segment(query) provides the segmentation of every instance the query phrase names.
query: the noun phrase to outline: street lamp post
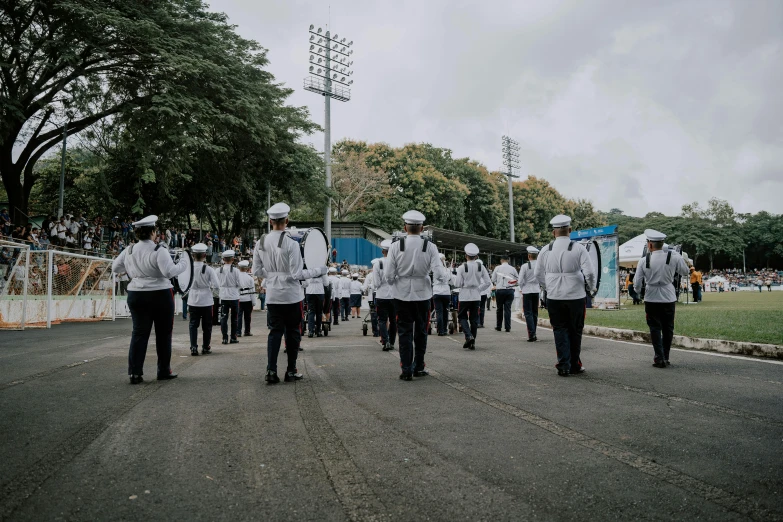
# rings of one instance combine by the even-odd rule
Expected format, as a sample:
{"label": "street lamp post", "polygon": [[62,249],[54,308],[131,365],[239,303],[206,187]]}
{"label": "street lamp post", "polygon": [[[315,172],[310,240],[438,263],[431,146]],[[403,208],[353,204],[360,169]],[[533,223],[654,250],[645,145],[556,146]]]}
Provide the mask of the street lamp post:
{"label": "street lamp post", "polygon": [[[314,25],[310,25],[309,30],[310,35],[309,42],[309,76],[304,79],[304,89],[324,96],[325,106],[324,139],[324,155],[326,182],[327,189],[331,189],[331,113],[330,102],[332,98],[345,102],[350,101],[350,87],[353,83],[351,67],[353,63],[351,59],[353,41],[346,42],[346,38],[340,39],[338,34],[332,35],[328,29],[324,34],[321,27],[316,29]],[[331,246],[331,197],[326,204],[324,220],[324,230]]]}
{"label": "street lamp post", "polygon": [[513,201],[512,179],[520,177],[513,174],[513,169],[519,169],[519,153],[520,147],[518,142],[513,140],[507,136],[502,136],[502,143],[503,164],[507,170],[508,189],[509,199],[509,213],[510,241],[515,242],[514,220]]}

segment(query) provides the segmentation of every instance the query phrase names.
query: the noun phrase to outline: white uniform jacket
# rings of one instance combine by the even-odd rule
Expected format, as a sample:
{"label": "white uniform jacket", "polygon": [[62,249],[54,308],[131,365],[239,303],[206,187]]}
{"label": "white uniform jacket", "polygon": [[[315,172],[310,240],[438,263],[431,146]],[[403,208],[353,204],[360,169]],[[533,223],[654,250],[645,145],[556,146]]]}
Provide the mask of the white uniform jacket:
{"label": "white uniform jacket", "polygon": [[[393,288],[393,298],[408,302],[429,300],[432,296],[432,284],[429,274],[436,271],[442,264],[439,257],[438,249],[434,243],[427,241],[426,252],[423,246],[424,239],[417,235],[407,235],[404,239],[393,243],[386,258],[387,262],[384,276],[386,280]],[[405,251],[401,249],[401,244],[405,244]]]}
{"label": "white uniform jacket", "polygon": [[255,307],[256,301],[255,283],[252,275],[246,272],[240,272],[240,283],[241,283],[239,299],[240,302],[251,302]]}
{"label": "white uniform jacket", "polygon": [[339,294],[340,280],[340,276],[333,275],[328,277],[332,287],[331,294],[331,298],[334,302],[334,300],[339,300],[340,296]]}
{"label": "white uniform jacket", "polygon": [[291,238],[283,231],[272,231],[256,242],[253,254],[253,274],[257,277],[264,277],[267,291],[266,304],[290,304],[302,302],[303,290],[300,281],[323,275],[327,270],[326,266],[304,269],[299,244]]}
{"label": "white uniform jacket", "polygon": [[674,251],[665,252],[660,250],[649,253],[649,268],[647,268],[647,256],[641,258],[637,266],[636,274],[633,282],[635,290],[640,291],[644,282],[646,286],[644,301],[654,303],[671,303],[677,300],[673,283],[675,274],[679,274],[684,277],[689,276],[689,267],[681,255]]}
{"label": "white uniform jacket", "polygon": [[362,284],[358,279],[354,279],[350,281],[349,286],[349,294],[352,295],[361,295],[363,292]]}
{"label": "white uniform jacket", "polygon": [[350,278],[341,276],[339,283],[339,290],[340,298],[350,298],[350,285],[351,281]]}
{"label": "white uniform jacket", "polygon": [[308,285],[305,290],[305,295],[321,295],[325,294],[325,289],[329,284],[329,277],[325,275],[320,275],[309,280]]}
{"label": "white uniform jacket", "polygon": [[241,272],[236,266],[224,264],[217,270],[218,279],[220,283],[220,287],[219,296],[222,301],[235,301],[239,300],[240,294],[240,288],[243,286],[240,278]]}
{"label": "white uniform jacket", "polygon": [[496,266],[492,274],[492,283],[495,284],[497,290],[513,289],[517,284],[511,281],[518,281],[519,276],[515,268],[507,263],[503,263],[500,265]]}
{"label": "white uniform jacket", "polygon": [[535,274],[539,284],[547,293],[547,299],[560,300],[569,300],[582,299],[586,298],[585,283],[589,286],[591,291],[595,291],[595,272],[587,251],[585,247],[577,242],[573,242],[567,237],[557,237],[553,243],[544,247],[539,254],[535,268]]}
{"label": "white uniform jacket", "polygon": [[188,306],[193,307],[213,307],[213,290],[220,286],[215,270],[211,267],[202,262],[196,261],[194,264],[194,274],[192,286],[188,294]]}
{"label": "white uniform jacket", "polygon": [[451,289],[450,285],[452,282],[452,275],[451,270],[446,267],[441,262],[441,266],[437,270],[433,270],[433,295],[450,296],[451,294]]}
{"label": "white uniform jacket", "polygon": [[460,302],[480,301],[483,293],[492,284],[487,269],[475,261],[468,261],[456,269],[455,281],[455,286],[460,287]]}
{"label": "white uniform jacket", "polygon": [[372,277],[376,295],[376,299],[393,299],[393,292],[392,288],[386,280],[384,274],[386,268],[388,264],[387,257],[377,259],[373,266],[373,271],[371,277]]}
{"label": "white uniform jacket", "polygon": [[156,248],[156,244],[150,240],[144,240],[123,250],[115,259],[112,264],[112,271],[117,274],[126,273],[132,279],[127,289],[134,291],[152,291],[170,289],[174,287],[169,280],[187,270],[187,265],[182,261],[176,264],[173,261],[168,250],[164,248]]}
{"label": "white uniform jacket", "polygon": [[518,285],[521,290],[522,294],[536,294],[540,293],[540,288],[535,273],[535,268],[538,260],[533,260],[524,263],[519,272],[519,276]]}

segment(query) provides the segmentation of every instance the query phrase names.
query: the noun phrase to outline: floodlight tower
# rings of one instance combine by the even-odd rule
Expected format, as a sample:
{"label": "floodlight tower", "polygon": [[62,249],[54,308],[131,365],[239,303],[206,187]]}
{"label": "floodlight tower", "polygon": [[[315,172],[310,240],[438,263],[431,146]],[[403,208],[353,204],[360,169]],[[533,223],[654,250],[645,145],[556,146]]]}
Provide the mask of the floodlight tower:
{"label": "floodlight tower", "polygon": [[503,164],[507,169],[508,188],[509,200],[509,213],[510,241],[515,242],[514,222],[513,201],[512,178],[518,178],[519,176],[513,174],[513,169],[520,169],[519,160],[519,153],[520,147],[518,142],[504,135],[502,138],[502,144]]}
{"label": "floodlight tower", "polygon": [[[351,60],[353,41],[346,42],[346,38],[339,39],[337,34],[332,35],[329,29],[324,33],[321,27],[316,28],[311,24],[309,28],[310,35],[309,40],[309,76],[304,79],[304,89],[324,96],[325,106],[324,141],[324,154],[326,181],[327,190],[331,188],[331,153],[330,120],[330,100],[333,98],[339,101],[346,102],[350,100],[350,87],[353,83],[351,66],[354,64]],[[325,209],[324,227],[331,250],[331,198],[329,198]]]}

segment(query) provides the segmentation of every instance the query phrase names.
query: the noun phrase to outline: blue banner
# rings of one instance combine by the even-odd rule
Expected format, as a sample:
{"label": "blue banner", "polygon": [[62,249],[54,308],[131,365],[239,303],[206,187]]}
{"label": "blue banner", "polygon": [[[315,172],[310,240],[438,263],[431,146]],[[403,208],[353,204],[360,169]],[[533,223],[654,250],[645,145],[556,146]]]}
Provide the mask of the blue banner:
{"label": "blue banner", "polygon": [[602,227],[583,230],[573,231],[570,236],[571,239],[581,239],[602,236],[612,235],[617,234],[618,225],[611,225]]}

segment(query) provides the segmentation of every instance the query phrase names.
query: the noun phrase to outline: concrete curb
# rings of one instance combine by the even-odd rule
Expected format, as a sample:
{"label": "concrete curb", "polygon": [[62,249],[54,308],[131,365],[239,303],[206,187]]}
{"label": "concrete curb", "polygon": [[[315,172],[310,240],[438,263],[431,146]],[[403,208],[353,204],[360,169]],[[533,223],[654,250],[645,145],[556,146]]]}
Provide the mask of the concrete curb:
{"label": "concrete curb", "polygon": [[[768,344],[696,338],[687,336],[675,335],[673,339],[673,346],[702,351],[709,351],[721,353],[783,359],[783,346]],[[588,335],[617,340],[645,343],[651,342],[649,333],[631,330],[619,329],[589,325],[585,325],[583,332]],[[550,320],[541,318],[537,321],[539,326],[551,328]]]}

